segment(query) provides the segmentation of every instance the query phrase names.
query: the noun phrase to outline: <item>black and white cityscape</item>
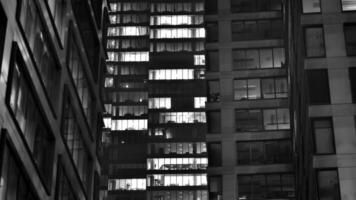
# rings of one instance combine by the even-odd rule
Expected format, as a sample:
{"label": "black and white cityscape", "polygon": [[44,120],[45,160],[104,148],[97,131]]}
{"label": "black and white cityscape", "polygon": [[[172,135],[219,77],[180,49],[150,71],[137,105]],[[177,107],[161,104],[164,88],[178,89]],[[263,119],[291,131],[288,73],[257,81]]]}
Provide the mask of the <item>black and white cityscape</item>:
{"label": "black and white cityscape", "polygon": [[356,0],[0,0],[0,200],[356,200]]}

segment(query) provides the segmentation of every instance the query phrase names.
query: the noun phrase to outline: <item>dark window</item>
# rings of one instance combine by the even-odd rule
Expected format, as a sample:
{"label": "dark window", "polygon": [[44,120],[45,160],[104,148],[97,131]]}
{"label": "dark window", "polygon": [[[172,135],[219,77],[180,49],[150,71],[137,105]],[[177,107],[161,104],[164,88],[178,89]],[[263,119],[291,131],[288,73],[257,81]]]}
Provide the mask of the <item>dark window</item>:
{"label": "dark window", "polygon": [[309,98],[310,104],[328,104],[330,103],[329,82],[328,77],[328,73],[327,69],[320,69],[316,70],[307,70],[307,74],[309,93]]}
{"label": "dark window", "polygon": [[332,169],[328,170],[321,170],[317,171],[318,192],[318,199],[321,200],[331,199],[334,200],[339,200],[341,199],[340,195],[339,182],[338,172],[337,169]]}
{"label": "dark window", "polygon": [[[7,22],[7,18],[5,13],[1,5],[0,6],[0,61],[2,61],[3,51],[5,39],[6,33]],[[0,64],[0,70],[1,68],[1,62]]]}
{"label": "dark window", "polygon": [[232,25],[232,41],[255,40],[276,39],[281,38],[283,34],[283,24],[282,20],[278,19],[274,19],[273,20],[269,20],[247,21],[233,21],[231,25]]}
{"label": "dark window", "polygon": [[333,131],[332,120],[331,118],[314,118],[316,119],[312,119],[312,127],[314,136],[315,146],[315,153],[318,154],[330,154],[335,153],[334,135]]}
{"label": "dark window", "polygon": [[215,72],[219,71],[219,52],[217,51],[208,51],[207,54],[207,63],[209,71]]}
{"label": "dark window", "polygon": [[356,24],[345,24],[344,27],[345,37],[346,47],[347,55],[351,56],[356,55],[356,37],[355,39],[356,31]]}
{"label": "dark window", "polygon": [[208,143],[208,154],[209,166],[215,167],[216,166],[221,166],[222,164],[222,150],[221,143]]}
{"label": "dark window", "polygon": [[222,177],[221,175],[219,176],[210,176],[209,179],[209,200],[221,200],[222,198]]}
{"label": "dark window", "polygon": [[71,185],[68,179],[68,177],[62,165],[60,163],[58,166],[56,191],[55,198],[55,200],[76,200],[75,193],[74,193]]}
{"label": "dark window", "polygon": [[305,35],[305,42],[306,56],[309,57],[324,57],[325,55],[325,49],[324,34],[323,27],[319,26],[321,27],[306,27],[304,37]]}
{"label": "dark window", "polygon": [[208,0],[206,1],[205,2],[205,13],[208,14],[217,14],[218,8],[218,0]]}
{"label": "dark window", "polygon": [[263,141],[241,142],[237,142],[237,164],[242,165],[266,164],[287,163],[291,162],[292,155],[291,142],[288,140],[278,140],[274,141]]}
{"label": "dark window", "polygon": [[41,77],[41,81],[46,90],[46,92],[55,109],[58,103],[58,99],[60,88],[60,77],[61,71],[58,65],[57,65],[53,50],[50,44],[50,40],[44,28],[43,22],[39,14],[35,1],[29,0],[23,0],[21,6],[20,4],[19,20],[26,37],[28,46],[32,52],[32,56],[35,62],[37,71]]}
{"label": "dark window", "polygon": [[232,13],[251,12],[270,11],[278,11],[282,9],[282,4],[281,0],[231,0],[231,11]]}
{"label": "dark window", "polygon": [[9,79],[9,84],[7,90],[6,100],[12,114],[17,123],[17,125],[22,134],[22,136],[26,142],[26,146],[31,153],[35,162],[41,177],[45,184],[45,187],[49,190],[51,187],[53,163],[53,158],[55,142],[54,138],[44,114],[39,104],[39,100],[34,92],[33,86],[27,73],[26,67],[15,42],[13,46]]}
{"label": "dark window", "polygon": [[208,111],[207,114],[207,118],[208,132],[211,133],[220,133],[221,129],[221,115],[220,111]]}
{"label": "dark window", "polygon": [[303,13],[317,13],[321,12],[320,1],[321,0],[303,0]]}
{"label": "dark window", "polygon": [[270,130],[282,130],[289,129],[290,127],[289,110],[285,108],[279,108],[275,109],[252,110],[235,110],[235,124],[237,132],[249,131]]}
{"label": "dark window", "polygon": [[345,11],[355,11],[356,9],[356,1],[354,0],[341,0],[342,4],[342,10]]}
{"label": "dark window", "polygon": [[212,81],[208,81],[208,96],[209,94],[208,101],[211,102],[219,102],[220,100],[220,84],[218,80],[210,80]]}
{"label": "dark window", "polygon": [[90,185],[92,174],[91,170],[93,166],[92,165],[93,163],[89,152],[85,143],[84,135],[77,121],[73,107],[71,103],[68,95],[63,95],[67,97],[64,100],[62,119],[61,126],[61,134],[65,142],[67,148],[72,158],[73,163],[77,169],[77,173],[82,182],[83,186],[87,192],[90,190]]}
{"label": "dark window", "polygon": [[263,130],[263,118],[262,111],[260,110],[236,110],[235,113],[235,119],[236,131],[240,132],[241,131],[254,131]]}
{"label": "dark window", "polygon": [[356,103],[356,67],[352,67],[354,68],[350,68],[349,71],[350,81],[351,87],[352,99],[353,103]]}
{"label": "dark window", "polygon": [[233,50],[232,54],[233,62],[233,69],[236,70],[244,69],[269,68],[279,68],[283,67],[285,60],[284,49],[282,48],[266,48],[262,49],[239,49]]}
{"label": "dark window", "polygon": [[[7,141],[5,145],[1,144],[2,151],[0,157],[2,159],[0,162],[2,165],[0,166],[1,190],[0,195],[1,199],[8,200],[38,200],[38,198],[34,192],[35,190],[26,176],[26,172],[24,172],[22,167],[19,161],[15,155],[15,151],[13,151]],[[0,134],[4,134],[5,130],[4,132]]]}
{"label": "dark window", "polygon": [[206,29],[207,35],[206,33],[207,37],[206,38],[207,42],[217,42],[218,40],[218,23],[216,22],[210,22],[206,24]]}
{"label": "dark window", "polygon": [[252,200],[263,199],[294,199],[295,195],[294,180],[294,176],[291,174],[258,174],[254,175],[240,175],[236,178],[238,183],[237,186],[238,199]]}
{"label": "dark window", "polygon": [[[81,57],[80,56],[80,52],[73,35],[72,34],[69,40],[69,44],[68,66],[71,77],[77,92],[78,97],[81,103],[88,125],[89,126],[95,130],[95,119],[96,115],[95,108],[95,101],[94,96],[91,89],[86,71]],[[93,135],[95,131],[91,131]]]}
{"label": "dark window", "polygon": [[99,61],[100,63],[99,57],[100,53],[100,44],[96,30],[92,19],[91,13],[92,13],[89,6],[88,1],[82,0],[73,0],[69,2],[71,2],[72,8],[76,22],[80,31],[81,36],[84,48],[86,52],[87,58],[89,62],[93,78],[96,82],[98,78]]}

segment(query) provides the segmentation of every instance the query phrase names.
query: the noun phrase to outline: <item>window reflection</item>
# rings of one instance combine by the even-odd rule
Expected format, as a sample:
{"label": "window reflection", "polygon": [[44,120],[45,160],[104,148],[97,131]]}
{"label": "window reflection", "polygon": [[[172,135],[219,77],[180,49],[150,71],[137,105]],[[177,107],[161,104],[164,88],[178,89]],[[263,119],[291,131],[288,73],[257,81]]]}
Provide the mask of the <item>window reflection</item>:
{"label": "window reflection", "polygon": [[235,110],[235,121],[236,131],[248,131],[271,130],[282,130],[290,128],[289,109],[285,108],[281,108],[277,109],[273,109],[255,110]]}

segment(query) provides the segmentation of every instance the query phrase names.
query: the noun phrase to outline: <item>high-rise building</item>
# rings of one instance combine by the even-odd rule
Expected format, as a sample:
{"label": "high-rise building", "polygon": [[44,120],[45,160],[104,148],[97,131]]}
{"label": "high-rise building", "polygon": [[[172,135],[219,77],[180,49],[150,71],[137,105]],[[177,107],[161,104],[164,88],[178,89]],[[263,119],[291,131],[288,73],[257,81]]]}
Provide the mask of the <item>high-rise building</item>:
{"label": "high-rise building", "polygon": [[300,1],[289,1],[288,11],[290,19],[289,32],[290,70],[293,102],[292,107],[294,119],[296,152],[297,158],[296,166],[297,182],[296,195],[298,199],[330,199],[337,200],[356,199],[355,187],[356,181],[356,168],[354,162],[356,155],[356,123],[355,119],[356,113],[356,64],[355,59],[356,51],[356,14],[356,1],[352,0],[304,0]]}
{"label": "high-rise building", "polygon": [[204,0],[190,1],[186,0],[178,1],[161,0],[139,1],[111,0],[110,5],[110,23],[107,34],[107,47],[108,51],[107,70],[105,77],[105,101],[106,113],[104,117],[105,125],[104,133],[108,143],[105,148],[105,164],[108,183],[109,198],[163,200],[187,199],[192,200],[207,200],[207,152],[205,140],[206,126],[205,106],[206,98],[205,69],[205,40],[204,17]]}
{"label": "high-rise building", "polygon": [[0,142],[0,200],[23,200],[76,199],[99,200],[100,196],[99,190],[100,164],[97,156],[97,152],[101,139],[100,135],[103,124],[102,115],[103,106],[100,95],[101,72],[106,58],[102,43],[101,33],[103,29],[103,17],[107,9],[105,0],[92,1],[86,0],[0,0]]}
{"label": "high-rise building", "polygon": [[289,102],[291,101],[289,91],[288,65],[286,61],[286,31],[287,19],[285,15],[284,0],[207,0],[205,5],[207,37],[206,51],[207,69],[206,77],[208,84],[207,121],[208,126],[207,143],[209,158],[209,200],[295,199],[293,157],[292,132],[290,124],[290,117]]}

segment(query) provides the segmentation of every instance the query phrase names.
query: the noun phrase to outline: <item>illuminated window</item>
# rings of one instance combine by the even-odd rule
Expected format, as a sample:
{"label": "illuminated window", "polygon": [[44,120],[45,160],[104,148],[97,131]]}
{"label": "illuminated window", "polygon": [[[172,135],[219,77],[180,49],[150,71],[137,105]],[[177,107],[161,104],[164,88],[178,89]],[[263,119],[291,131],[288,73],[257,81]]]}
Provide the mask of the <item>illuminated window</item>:
{"label": "illuminated window", "polygon": [[123,27],[109,27],[107,32],[108,36],[141,36],[148,35],[148,28],[143,26],[127,26]]}
{"label": "illuminated window", "polygon": [[150,170],[203,170],[207,169],[208,163],[208,159],[206,158],[150,158],[148,159],[147,160],[147,169]]}
{"label": "illuminated window", "polygon": [[194,70],[192,69],[158,69],[156,70],[149,70],[149,80],[187,80],[194,79]]}
{"label": "illuminated window", "polygon": [[345,11],[355,11],[356,9],[356,0],[342,0],[342,10]]}
{"label": "illuminated window", "polygon": [[205,65],[205,55],[194,55],[194,65]]}
{"label": "illuminated window", "polygon": [[104,127],[107,128],[111,129],[112,123],[112,122],[111,118],[106,118],[102,119],[104,120]]}
{"label": "illuminated window", "polygon": [[271,68],[280,68],[284,66],[285,60],[284,49],[282,48],[265,48],[261,49],[239,49],[233,50],[232,54],[233,62],[233,69],[236,70],[242,69]]}
{"label": "illuminated window", "polygon": [[[148,146],[148,153],[152,155],[164,155],[177,154],[181,155],[194,154],[206,154],[207,150],[206,143],[202,142],[198,142],[194,143],[152,143],[152,145]],[[162,135],[163,130],[161,129],[156,131],[158,132]]]}
{"label": "illuminated window", "polygon": [[194,24],[195,25],[204,23],[203,22],[203,16],[189,15],[161,15],[159,16],[151,16],[150,21],[150,25],[190,25]]}
{"label": "illuminated window", "polygon": [[146,186],[152,187],[159,186],[163,187],[176,186],[206,186],[207,184],[207,175],[205,174],[156,174],[152,175],[148,175],[148,185]]}
{"label": "illuminated window", "polygon": [[144,62],[149,61],[149,52],[108,52],[108,61],[112,61],[129,62]]}
{"label": "illuminated window", "polygon": [[159,113],[159,123],[206,123],[206,117],[205,112],[168,112],[164,113]]}
{"label": "illuminated window", "polygon": [[112,39],[108,39],[107,42],[107,48],[110,49],[118,49],[119,47],[119,40]]}
{"label": "illuminated window", "polygon": [[[143,119],[129,119],[127,120],[111,120],[111,130],[116,130],[120,131],[127,130],[147,130],[147,120]],[[108,127],[106,123],[105,127]],[[109,121],[108,119],[107,124]]]}
{"label": "illuminated window", "polygon": [[104,87],[109,88],[109,87],[113,87],[114,83],[114,81],[113,77],[109,77],[105,78],[105,80]]}
{"label": "illuminated window", "polygon": [[150,38],[155,38],[159,39],[163,38],[167,39],[180,38],[205,38],[205,29],[203,28],[160,28],[162,29],[157,29],[151,30],[150,34]]}
{"label": "illuminated window", "polygon": [[205,104],[207,100],[207,97],[194,97],[194,108],[205,108]]}
{"label": "illuminated window", "polygon": [[171,98],[149,98],[149,109],[170,109],[171,107]]}
{"label": "illuminated window", "polygon": [[146,179],[142,178],[143,179],[109,179],[108,182],[108,190],[145,190],[146,188]]}

